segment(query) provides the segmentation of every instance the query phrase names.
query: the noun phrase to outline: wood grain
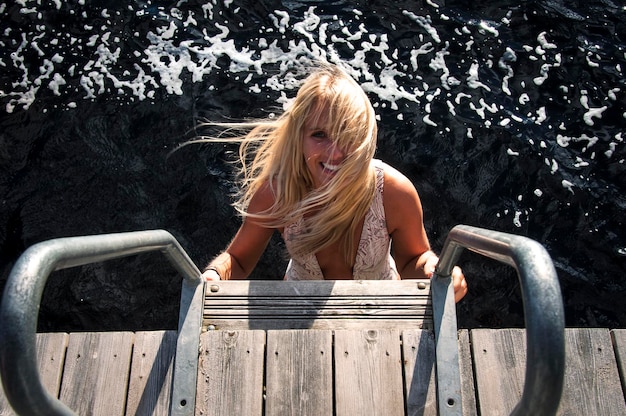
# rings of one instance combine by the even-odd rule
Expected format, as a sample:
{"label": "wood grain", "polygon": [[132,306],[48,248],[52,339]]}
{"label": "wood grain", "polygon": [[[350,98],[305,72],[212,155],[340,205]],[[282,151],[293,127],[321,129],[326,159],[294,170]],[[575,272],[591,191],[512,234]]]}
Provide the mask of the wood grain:
{"label": "wood grain", "polygon": [[592,416],[611,416],[626,415],[626,406],[619,379],[615,354],[608,329],[596,328],[570,328],[565,330],[566,346],[566,364],[564,392],[558,414],[566,415],[577,414]]}
{"label": "wood grain", "polygon": [[[599,328],[566,328],[565,336],[566,361],[563,392],[557,415],[609,416],[626,414],[626,407],[618,373],[614,352],[608,330]],[[481,330],[471,330],[477,385],[481,414],[486,415],[509,414],[521,397],[524,381],[526,361],[526,346],[525,331],[521,329]]]}
{"label": "wood grain", "polygon": [[[43,387],[54,397],[58,398],[66,349],[68,341],[68,334],[64,333],[42,333],[36,335],[36,343],[37,365]],[[3,416],[15,415],[6,398],[0,381],[0,415]]]}
{"label": "wood grain", "polygon": [[379,415],[392,416],[404,414],[404,401],[402,371],[402,363],[399,330],[341,330],[335,332],[335,388],[336,416],[371,415]]}
{"label": "wood grain", "polygon": [[283,330],[279,331],[267,331],[266,390],[267,397],[265,414],[270,415],[313,416],[325,416],[333,414],[332,331]]}
{"label": "wood grain", "polygon": [[458,345],[459,349],[459,353],[461,384],[462,394],[463,416],[477,416],[476,394],[474,382],[474,370],[472,365],[471,346],[469,332],[466,328],[458,331],[459,340]]}
{"label": "wood grain", "polygon": [[470,332],[475,368],[476,382],[480,414],[486,416],[490,415],[496,416],[509,414],[522,396],[526,362],[525,331],[521,329],[494,330],[490,329],[475,329]]}
{"label": "wood grain", "polygon": [[[436,361],[434,332],[427,330],[418,330],[414,329],[402,331],[402,347],[404,367],[406,406],[406,414],[410,416],[434,416],[438,415],[436,384],[435,380],[436,372]],[[461,381],[463,416],[477,416],[474,380],[468,330],[463,329],[458,332],[459,361]]]}
{"label": "wood grain", "polygon": [[208,328],[240,330],[238,329],[349,329],[432,328],[432,309],[429,296],[430,284],[428,280],[408,280],[404,281],[314,281],[293,282],[279,281],[235,281],[217,282],[207,285],[203,317],[203,327]]}
{"label": "wood grain", "polygon": [[129,382],[127,406],[126,415],[160,415],[167,416],[169,412],[173,366],[176,349],[177,331],[136,332],[132,358],[132,363]]}
{"label": "wood grain", "polygon": [[412,416],[437,416],[437,397],[435,379],[435,341],[433,331],[415,329],[402,331],[402,345],[405,381],[405,391],[407,411],[407,415]]}
{"label": "wood grain", "polygon": [[196,414],[221,416],[226,415],[262,415],[265,331],[208,331],[200,336],[200,357],[196,398]]}
{"label": "wood grain", "polygon": [[626,403],[626,329],[615,329],[611,331],[611,335],[615,352],[617,364],[621,382],[622,390],[624,394]]}
{"label": "wood grain", "polygon": [[60,399],[78,414],[83,415],[96,415],[108,416],[123,415],[126,398],[134,334],[130,332],[99,332],[97,333],[74,333],[70,334],[60,395]]}

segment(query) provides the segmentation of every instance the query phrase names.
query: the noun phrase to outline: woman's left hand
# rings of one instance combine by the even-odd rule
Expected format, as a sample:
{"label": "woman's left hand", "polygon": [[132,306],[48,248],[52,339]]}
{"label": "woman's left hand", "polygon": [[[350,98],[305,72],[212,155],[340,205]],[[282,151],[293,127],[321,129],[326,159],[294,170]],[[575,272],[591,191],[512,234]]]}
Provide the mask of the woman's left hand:
{"label": "woman's left hand", "polygon": [[459,302],[468,292],[468,288],[466,280],[464,275],[460,267],[454,266],[452,273],[452,279],[454,290],[455,298],[455,302]]}
{"label": "woman's left hand", "polygon": [[[455,298],[455,302],[459,302],[467,293],[468,289],[466,280],[461,268],[457,266],[455,266],[452,271],[451,275],[454,289]],[[431,255],[433,256],[428,257],[425,263],[424,268],[425,275],[429,278],[431,278],[436,268],[439,258],[435,255]]]}
{"label": "woman's left hand", "polygon": [[216,270],[212,269],[208,269],[203,272],[201,276],[202,280],[206,282],[211,281],[217,281],[221,280],[219,273]]}

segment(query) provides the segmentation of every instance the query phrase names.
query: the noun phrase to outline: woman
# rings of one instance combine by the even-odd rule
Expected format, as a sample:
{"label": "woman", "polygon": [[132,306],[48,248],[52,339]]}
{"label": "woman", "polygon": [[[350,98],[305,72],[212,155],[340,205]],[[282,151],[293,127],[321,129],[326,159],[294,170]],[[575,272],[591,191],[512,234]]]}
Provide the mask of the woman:
{"label": "woman", "polygon": [[[374,110],[365,93],[349,75],[336,66],[324,65],[306,79],[290,109],[276,119],[236,127],[251,127],[250,131],[241,141],[240,157],[242,164],[242,190],[236,206],[243,216],[243,223],[227,249],[210,262],[202,275],[205,280],[244,279],[251,273],[275,231],[281,232],[291,258],[285,276],[285,280],[326,279],[375,279],[430,278],[439,259],[431,250],[424,227],[420,198],[411,182],[397,170],[373,158],[376,149],[377,129]],[[461,268],[454,267],[453,278],[456,302],[468,292]],[[250,144],[259,145],[250,150]]]}

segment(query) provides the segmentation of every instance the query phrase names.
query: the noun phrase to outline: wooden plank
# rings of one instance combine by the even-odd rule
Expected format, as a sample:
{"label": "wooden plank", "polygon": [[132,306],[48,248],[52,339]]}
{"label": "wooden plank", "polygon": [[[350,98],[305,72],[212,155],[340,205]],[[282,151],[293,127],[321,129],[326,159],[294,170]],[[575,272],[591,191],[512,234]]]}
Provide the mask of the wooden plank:
{"label": "wooden plank", "polygon": [[267,332],[266,386],[266,410],[265,414],[269,415],[316,416],[327,416],[333,414],[333,397],[332,393],[333,385],[332,360],[332,331],[304,330],[284,330]]}
{"label": "wooden plank", "polygon": [[43,385],[52,396],[58,397],[61,384],[61,379],[69,337],[68,333],[41,333],[36,335],[37,348],[38,368]]}
{"label": "wooden plank", "polygon": [[566,366],[564,392],[558,414],[576,414],[592,416],[596,415],[601,416],[626,415],[626,407],[620,381],[614,352],[608,329],[596,328],[573,328],[565,330],[566,346]]}
{"label": "wooden plank", "polygon": [[70,334],[60,395],[60,399],[78,414],[111,416],[124,414],[133,340],[134,336],[133,332],[99,332],[97,333],[74,333]]}
{"label": "wooden plank", "polygon": [[483,416],[498,416],[510,414],[522,395],[525,374],[526,354],[525,329],[505,329],[501,330],[485,329],[475,329],[470,332],[475,367],[476,385],[480,409],[479,413]]}
{"label": "wooden plank", "polygon": [[265,340],[265,331],[208,331],[200,336],[200,352],[196,401],[196,414],[205,415],[247,415],[251,416],[262,415],[263,379]]}
{"label": "wooden plank", "polygon": [[406,280],[404,281],[301,281],[297,282],[277,281],[235,281],[215,282],[207,286],[205,294],[205,306],[203,314],[203,327],[221,329],[347,329],[432,328],[432,308],[429,296],[431,283],[427,280]]}
{"label": "wooden plank", "polygon": [[435,377],[435,364],[436,362],[434,332],[427,330],[414,329],[402,331],[402,342],[405,384],[406,407],[408,416],[437,416],[437,405]]}
{"label": "wooden plank", "polygon": [[[42,384],[47,391],[54,397],[58,397],[61,383],[61,378],[62,372],[68,340],[68,334],[64,333],[41,333],[36,335],[37,364]],[[4,395],[4,391],[0,379],[0,415],[15,415]]]}
{"label": "wooden plank", "polygon": [[370,296],[374,294],[383,294],[391,296],[405,296],[408,292],[428,296],[430,292],[430,281],[427,279],[409,280],[327,280],[305,281],[261,280],[236,280],[212,282],[206,286],[206,297],[209,298],[222,296],[222,291],[226,291],[229,296],[254,297],[272,296],[277,298],[298,296],[310,298],[327,298],[331,296]]}
{"label": "wooden plank", "polygon": [[357,330],[366,328],[371,329],[392,329],[401,330],[407,328],[432,328],[430,324],[426,325],[423,320],[419,319],[352,319],[339,317],[327,319],[312,318],[296,319],[282,319],[278,317],[275,319],[261,318],[257,318],[251,319],[246,318],[240,319],[219,319],[211,318],[203,320],[203,329],[234,330],[246,330],[250,329],[271,330],[305,329],[318,330]]}
{"label": "wooden plank", "polygon": [[399,330],[361,330],[355,331],[341,330],[335,332],[335,386],[336,416],[364,415],[368,414],[392,416],[397,415],[404,415],[404,404],[400,336]]}
{"label": "wooden plank", "polygon": [[[560,406],[557,415],[581,414],[588,415],[626,415],[626,407],[620,384],[615,357],[607,329],[595,328],[569,328],[565,330],[566,366],[563,393]],[[471,331],[477,386],[481,415],[500,415],[509,413],[521,397],[525,373],[526,357],[526,348],[525,331],[521,329],[489,330],[478,329]]]}
{"label": "wooden plank", "polygon": [[149,332],[136,332],[133,351],[128,393],[126,415],[168,415],[169,413],[173,365],[176,349],[177,331],[149,331]]}
{"label": "wooden plank", "polygon": [[[412,329],[402,331],[402,345],[405,380],[405,391],[407,415],[436,416],[438,411],[437,406],[435,375],[436,352],[434,334],[431,330]],[[468,330],[459,330],[459,359],[463,405],[463,416],[476,416],[477,414],[473,373]]]}
{"label": "wooden plank", "polygon": [[461,381],[463,413],[464,416],[476,416],[477,414],[476,395],[474,381],[474,372],[472,364],[471,349],[469,334],[469,330],[463,329],[459,331],[459,344],[458,342],[459,351],[460,371]]}
{"label": "wooden plank", "polygon": [[611,331],[611,335],[615,352],[621,383],[623,393],[626,401],[626,329],[615,329]]}

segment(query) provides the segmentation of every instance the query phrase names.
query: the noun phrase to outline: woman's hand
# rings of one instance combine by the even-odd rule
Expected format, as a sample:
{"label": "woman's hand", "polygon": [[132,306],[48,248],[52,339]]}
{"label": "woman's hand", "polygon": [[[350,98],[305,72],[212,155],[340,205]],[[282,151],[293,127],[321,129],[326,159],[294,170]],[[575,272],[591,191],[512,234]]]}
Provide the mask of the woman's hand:
{"label": "woman's hand", "polygon": [[[468,289],[466,280],[461,268],[457,266],[455,266],[452,271],[451,275],[454,289],[455,298],[455,302],[459,302],[467,293]],[[431,278],[434,272],[437,265],[439,258],[435,255],[433,255],[428,257],[424,265],[424,272],[427,277]]]}
{"label": "woman's hand", "polygon": [[216,270],[214,269],[207,269],[202,273],[201,277],[203,281],[217,281],[221,280],[220,276]]}
{"label": "woman's hand", "polygon": [[468,292],[468,287],[463,273],[460,267],[454,266],[452,273],[452,279],[454,290],[455,298],[455,302],[459,302]]}

